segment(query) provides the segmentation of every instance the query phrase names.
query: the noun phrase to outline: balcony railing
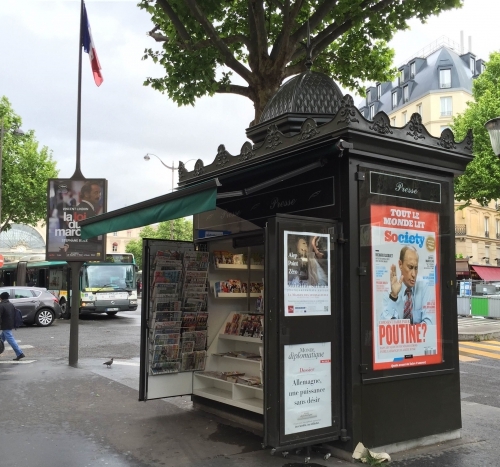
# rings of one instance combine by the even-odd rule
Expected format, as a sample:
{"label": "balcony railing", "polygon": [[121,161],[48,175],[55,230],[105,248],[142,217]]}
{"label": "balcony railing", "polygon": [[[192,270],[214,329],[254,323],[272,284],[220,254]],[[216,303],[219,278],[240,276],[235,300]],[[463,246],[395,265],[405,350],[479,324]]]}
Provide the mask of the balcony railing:
{"label": "balcony railing", "polygon": [[487,238],[489,238],[489,232],[487,231],[485,231],[485,235],[483,235]]}
{"label": "balcony railing", "polygon": [[455,235],[458,236],[463,236],[467,235],[466,230],[466,224],[456,224],[455,227]]}

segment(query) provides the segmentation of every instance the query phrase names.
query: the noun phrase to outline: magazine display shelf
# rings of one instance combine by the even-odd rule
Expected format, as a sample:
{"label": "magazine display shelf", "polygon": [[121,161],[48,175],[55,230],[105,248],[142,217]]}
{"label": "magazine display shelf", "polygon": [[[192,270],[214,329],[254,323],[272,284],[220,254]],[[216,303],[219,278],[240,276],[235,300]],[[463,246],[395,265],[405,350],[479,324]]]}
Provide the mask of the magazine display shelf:
{"label": "magazine display shelf", "polygon": [[[248,377],[258,377],[262,382],[263,370],[263,341],[258,337],[253,337],[225,334],[227,323],[224,322],[208,351],[209,357],[206,370],[219,373],[230,372],[239,372]],[[252,386],[232,381],[227,381],[204,373],[194,372],[193,394],[257,413],[263,414],[263,385]],[[248,354],[260,355],[260,359],[243,358],[234,356],[221,355],[229,352],[236,354]],[[235,314],[242,314],[239,312],[231,312],[227,317],[227,322],[232,322]],[[258,314],[251,314],[258,317]]]}
{"label": "magazine display shelf", "polygon": [[263,271],[264,270],[264,266],[262,265],[250,264],[250,266],[248,269],[247,265],[237,264],[218,264],[213,267],[216,269],[224,269],[241,270],[245,270],[249,269],[254,270],[259,270]]}

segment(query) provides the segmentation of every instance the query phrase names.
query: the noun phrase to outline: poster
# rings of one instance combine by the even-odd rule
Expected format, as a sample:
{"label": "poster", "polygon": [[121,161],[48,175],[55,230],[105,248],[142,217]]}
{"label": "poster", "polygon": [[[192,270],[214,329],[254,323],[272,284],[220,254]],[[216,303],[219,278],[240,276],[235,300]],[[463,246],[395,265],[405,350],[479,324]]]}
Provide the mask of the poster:
{"label": "poster", "polygon": [[332,426],[331,363],[331,342],[317,343],[290,345],[284,345],[284,352],[285,360],[284,367],[285,436],[286,435]]}
{"label": "poster", "polygon": [[50,179],[48,189],[47,238],[46,255],[48,260],[102,260],[104,256],[105,244],[105,236],[96,237],[86,240],[81,239],[81,234],[79,222],[90,217],[106,212],[106,180],[102,179],[83,180],[61,179]]}
{"label": "poster", "polygon": [[413,367],[442,363],[441,309],[440,302],[439,266],[439,217],[437,213],[422,210],[383,205],[371,205],[371,230],[373,321],[373,370]]}
{"label": "poster", "polygon": [[323,315],[324,316],[331,315],[331,285],[330,262],[330,238],[328,234],[322,234],[307,232],[284,231],[284,310],[285,316]]}

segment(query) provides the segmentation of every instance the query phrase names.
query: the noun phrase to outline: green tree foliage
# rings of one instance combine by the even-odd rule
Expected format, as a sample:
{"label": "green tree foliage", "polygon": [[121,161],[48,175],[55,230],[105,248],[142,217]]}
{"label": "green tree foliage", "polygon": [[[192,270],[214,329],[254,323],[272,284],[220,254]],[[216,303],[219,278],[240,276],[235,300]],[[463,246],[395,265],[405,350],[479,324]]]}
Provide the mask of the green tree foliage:
{"label": "green tree foliage", "polygon": [[41,220],[46,218],[47,200],[47,182],[49,178],[56,178],[58,174],[56,163],[52,158],[52,152],[45,146],[40,149],[33,130],[27,131],[21,136],[15,135],[13,130],[22,126],[22,120],[14,111],[8,99],[4,96],[0,100],[0,128],[3,122],[4,131],[2,155],[2,161],[1,186],[2,186],[0,232],[8,229],[15,223],[35,226]]}
{"label": "green tree foliage", "polygon": [[141,269],[142,261],[142,238],[168,239],[172,239],[176,241],[193,241],[193,222],[184,217],[180,219],[176,219],[171,222],[169,221],[159,223],[157,227],[145,226],[140,232],[141,239],[132,240],[126,245],[126,253],[133,253],[137,264]]}
{"label": "green tree foliage", "polygon": [[455,198],[459,201],[465,201],[464,206],[470,205],[471,201],[475,199],[482,205],[486,206],[490,200],[500,198],[500,161],[493,151],[488,133],[484,126],[487,121],[500,115],[500,53],[495,52],[490,55],[489,60],[486,64],[486,70],[473,82],[473,94],[474,102],[468,102],[466,111],[454,119],[453,128],[456,140],[462,140],[471,128],[473,132],[473,149],[474,159],[468,164],[464,174],[455,180]]}
{"label": "green tree foliage", "polygon": [[[155,27],[148,34],[163,46],[160,50],[146,49],[144,59],[150,58],[165,69],[165,77],[148,78],[144,83],[164,93],[180,105],[193,104],[198,97],[218,93],[235,93],[251,99],[255,107],[255,122],[259,119],[266,103],[286,78],[305,71],[306,41],[309,21],[314,69],[332,76],[340,85],[364,94],[363,83],[367,81],[391,81],[396,70],[392,66],[394,52],[386,45],[396,31],[406,29],[408,20],[412,18],[425,19],[446,10],[462,6],[463,0],[246,0],[233,1],[207,0],[140,0],[139,7],[150,12]],[[239,75],[236,82],[233,74]]]}

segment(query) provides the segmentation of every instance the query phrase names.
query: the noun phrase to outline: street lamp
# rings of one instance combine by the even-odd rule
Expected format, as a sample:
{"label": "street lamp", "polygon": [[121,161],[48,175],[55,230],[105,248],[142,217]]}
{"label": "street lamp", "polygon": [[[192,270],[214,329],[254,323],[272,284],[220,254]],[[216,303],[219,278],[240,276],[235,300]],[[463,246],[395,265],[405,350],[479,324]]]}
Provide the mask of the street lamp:
{"label": "street lamp", "polygon": [[[149,153],[148,153],[144,156],[144,160],[148,161],[151,159],[150,156],[153,156],[157,158],[161,163],[161,164],[172,172],[172,188],[171,190],[173,193],[174,189],[174,171],[179,169],[179,166],[175,167],[175,163],[172,163],[172,167],[164,163],[162,159],[155,154]],[[171,219],[170,224],[170,239],[173,240],[173,222]],[[186,164],[191,161],[193,161],[196,159],[191,159],[187,161],[183,164]]]}
{"label": "street lamp", "polygon": [[[0,234],[2,230],[1,218],[2,210],[2,181],[1,183],[2,175],[3,150],[3,145],[4,135],[8,132],[4,127],[3,118],[0,123]],[[25,133],[19,128],[17,127],[13,129],[12,134],[16,136],[21,136]]]}
{"label": "street lamp", "polygon": [[497,117],[486,122],[485,127],[488,130],[492,147],[495,154],[500,158],[500,117]]}

